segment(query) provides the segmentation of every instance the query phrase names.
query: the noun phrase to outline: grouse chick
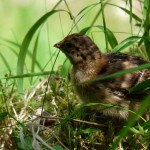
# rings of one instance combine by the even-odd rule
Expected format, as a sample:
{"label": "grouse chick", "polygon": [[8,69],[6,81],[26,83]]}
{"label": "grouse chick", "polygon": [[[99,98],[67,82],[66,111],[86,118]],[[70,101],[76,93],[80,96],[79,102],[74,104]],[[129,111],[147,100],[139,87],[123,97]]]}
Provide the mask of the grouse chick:
{"label": "grouse chick", "polygon": [[[113,78],[105,80],[92,82],[86,82],[97,78],[104,77],[110,74],[123,70],[138,66],[149,62],[137,56],[131,56],[127,54],[121,53],[108,53],[102,54],[97,46],[88,36],[75,33],[66,37],[61,41],[53,46],[58,48],[65,54],[72,64],[71,76],[71,80],[74,86],[76,92],[81,99],[85,103],[102,103],[115,105],[126,108],[135,112],[139,107],[142,101],[147,93],[146,92],[142,92],[131,94],[129,93],[129,89],[130,89],[139,83],[147,79],[150,79],[150,70],[146,69],[141,71],[137,71]],[[112,108],[107,108],[102,105],[97,105],[99,106],[94,106],[94,108],[102,111],[104,115],[107,115],[120,118],[125,120],[129,118],[131,114],[126,110],[120,108],[110,107]]]}

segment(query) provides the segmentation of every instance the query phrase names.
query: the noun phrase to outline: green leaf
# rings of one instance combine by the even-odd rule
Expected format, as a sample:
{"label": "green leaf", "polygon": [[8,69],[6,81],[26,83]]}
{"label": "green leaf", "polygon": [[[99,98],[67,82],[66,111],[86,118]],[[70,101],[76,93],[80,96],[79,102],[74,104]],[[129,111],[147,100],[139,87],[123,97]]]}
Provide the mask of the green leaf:
{"label": "green leaf", "polygon": [[141,91],[146,90],[150,88],[150,79],[149,79],[147,80],[146,80],[140,83],[134,87],[129,90],[130,93],[138,92]]}
{"label": "green leaf", "polygon": [[[110,31],[107,27],[106,32],[107,36],[109,44],[110,44],[111,48],[113,48],[118,45],[117,39],[115,37],[112,31]],[[101,29],[99,30],[105,31],[104,28],[104,26],[96,25],[98,26],[87,27],[81,30],[80,33],[82,34],[86,34],[86,33],[90,28],[95,27]]]}
{"label": "green leaf", "polygon": [[[22,75],[23,73],[24,68],[24,64],[28,48],[33,36],[37,30],[48,18],[49,17],[56,13],[57,12],[63,11],[68,13],[68,14],[70,13],[64,10],[53,10],[49,12],[42,16],[30,29],[27,33],[22,43],[18,57],[17,68],[17,75]],[[21,78],[17,80],[18,86],[18,88],[19,94],[23,94],[23,78]]]}
{"label": "green leaf", "polygon": [[0,120],[3,120],[8,114],[8,112],[4,112],[0,113]]}
{"label": "green leaf", "polygon": [[135,42],[141,39],[141,37],[137,36],[132,36],[130,37],[129,37],[124,40],[119,44],[111,51],[116,52],[118,52],[126,48],[131,45]]}

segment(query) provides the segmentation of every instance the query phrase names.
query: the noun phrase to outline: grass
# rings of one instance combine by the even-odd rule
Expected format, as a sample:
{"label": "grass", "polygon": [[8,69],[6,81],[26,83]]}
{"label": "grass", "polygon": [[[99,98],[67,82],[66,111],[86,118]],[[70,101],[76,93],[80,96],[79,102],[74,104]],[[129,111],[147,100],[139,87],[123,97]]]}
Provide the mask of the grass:
{"label": "grass", "polygon": [[[124,124],[124,122],[113,118],[104,116],[98,111],[89,111],[91,106],[96,105],[104,105],[107,107],[119,107],[105,104],[95,104],[81,105],[80,100],[74,92],[72,86],[68,80],[67,75],[69,71],[70,65],[66,59],[61,63],[62,65],[56,70],[54,68],[60,54],[59,52],[53,54],[47,64],[51,63],[51,70],[46,72],[45,65],[43,68],[40,62],[37,58],[38,47],[40,42],[40,35],[42,34],[44,23],[50,18],[59,13],[61,19],[64,19],[60,14],[67,14],[72,22],[72,27],[68,29],[68,33],[76,31],[86,34],[93,35],[94,32],[103,32],[105,39],[105,47],[113,52],[120,52],[126,50],[134,55],[139,55],[138,52],[140,52],[140,56],[149,61],[150,56],[149,47],[149,14],[150,4],[149,0],[139,1],[142,7],[142,13],[140,17],[136,15],[133,10],[132,0],[126,1],[126,7],[122,7],[114,4],[108,1],[101,1],[97,3],[93,3],[79,10],[76,16],[74,16],[68,2],[60,0],[52,9],[35,22],[33,26],[28,31],[21,44],[10,41],[6,39],[2,39],[4,45],[6,45],[18,58],[17,69],[17,73],[15,76],[11,71],[11,66],[2,54],[0,55],[4,63],[8,69],[9,74],[7,74],[1,78],[0,89],[0,148],[3,149],[47,150],[80,149],[89,149],[93,150],[102,149],[109,149],[113,150],[130,149],[135,150],[140,149],[145,150],[150,148],[149,142],[150,138],[150,121],[143,120],[143,121],[136,122],[137,118],[141,117],[144,111],[149,108],[150,103],[149,102],[150,96],[146,97],[138,111],[133,113],[133,117]],[[120,43],[116,37],[116,32],[111,31],[108,27],[107,20],[105,16],[105,9],[110,6],[123,11],[128,15],[131,28],[131,35],[121,42]],[[94,80],[103,80],[111,78],[135,71],[145,69],[150,67],[148,64],[118,72],[102,78],[96,79]],[[80,27],[80,22],[95,8],[98,7],[97,12],[91,21],[92,22],[88,22],[88,26]],[[149,80],[141,83],[132,89],[131,92],[138,91],[149,88]],[[139,26],[139,31],[137,34],[133,34],[133,21]],[[26,90],[24,89],[25,85],[24,84],[29,79],[30,85]],[[26,57],[32,59],[30,66],[26,65],[27,61]],[[65,3],[66,9],[61,9],[61,3]],[[33,47],[32,51],[29,51],[31,42],[33,43]],[[97,23],[99,19],[102,19],[102,25]],[[13,47],[21,49],[16,53]],[[39,68],[40,72],[36,72],[36,67]],[[37,76],[41,78],[39,81],[36,77]]]}

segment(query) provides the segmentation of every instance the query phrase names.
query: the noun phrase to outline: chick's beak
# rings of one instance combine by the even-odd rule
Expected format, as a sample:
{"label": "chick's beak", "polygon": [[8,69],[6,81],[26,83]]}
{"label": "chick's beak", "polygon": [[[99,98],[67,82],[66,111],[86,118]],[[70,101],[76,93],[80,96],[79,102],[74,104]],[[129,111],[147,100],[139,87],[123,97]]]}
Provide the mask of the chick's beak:
{"label": "chick's beak", "polygon": [[61,48],[62,42],[63,41],[61,41],[57,43],[53,46],[59,49]]}
{"label": "chick's beak", "polygon": [[59,43],[58,43],[54,44],[54,46],[55,48],[59,48],[60,47]]}

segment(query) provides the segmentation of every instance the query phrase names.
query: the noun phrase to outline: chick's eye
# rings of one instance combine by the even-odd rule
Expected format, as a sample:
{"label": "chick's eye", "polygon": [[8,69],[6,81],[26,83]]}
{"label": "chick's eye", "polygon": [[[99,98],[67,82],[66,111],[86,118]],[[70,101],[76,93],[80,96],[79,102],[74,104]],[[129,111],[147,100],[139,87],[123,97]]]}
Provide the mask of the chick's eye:
{"label": "chick's eye", "polygon": [[70,43],[66,43],[65,46],[68,48],[72,48],[74,46]]}

